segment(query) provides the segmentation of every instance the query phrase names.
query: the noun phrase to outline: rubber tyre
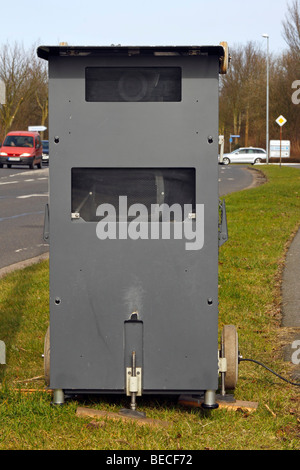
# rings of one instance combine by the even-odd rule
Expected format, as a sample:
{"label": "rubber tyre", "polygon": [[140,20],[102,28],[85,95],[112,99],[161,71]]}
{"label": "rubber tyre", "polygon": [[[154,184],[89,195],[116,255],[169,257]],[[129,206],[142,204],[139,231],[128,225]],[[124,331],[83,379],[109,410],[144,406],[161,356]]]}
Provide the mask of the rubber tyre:
{"label": "rubber tyre", "polygon": [[226,165],[230,164],[230,162],[229,158],[225,157],[224,159],[223,157],[223,164]]}
{"label": "rubber tyre", "polygon": [[234,390],[236,386],[238,378],[238,355],[239,357],[238,348],[238,337],[237,332],[235,326],[231,325],[224,325],[222,333],[222,340],[224,343],[224,349],[225,357],[227,361],[227,370],[225,374],[225,389],[230,390]]}
{"label": "rubber tyre", "polygon": [[254,162],[254,164],[259,163],[263,162],[262,161],[262,159],[261,158],[257,158]]}
{"label": "rubber tyre", "polygon": [[50,327],[48,327],[48,328],[45,335],[44,346],[44,372],[45,382],[48,387],[50,384]]}

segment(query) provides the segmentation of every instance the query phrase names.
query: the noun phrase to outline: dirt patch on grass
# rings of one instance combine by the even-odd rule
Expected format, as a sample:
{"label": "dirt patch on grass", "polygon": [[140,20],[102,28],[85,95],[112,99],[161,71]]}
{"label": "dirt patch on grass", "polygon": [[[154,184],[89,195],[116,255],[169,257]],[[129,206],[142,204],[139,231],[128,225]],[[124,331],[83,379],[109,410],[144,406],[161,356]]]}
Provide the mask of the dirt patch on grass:
{"label": "dirt patch on grass", "polygon": [[253,177],[253,181],[251,185],[244,189],[249,189],[260,186],[260,185],[264,184],[269,181],[268,180],[266,176],[262,171],[252,167],[247,167],[247,169],[251,172],[252,172]]}

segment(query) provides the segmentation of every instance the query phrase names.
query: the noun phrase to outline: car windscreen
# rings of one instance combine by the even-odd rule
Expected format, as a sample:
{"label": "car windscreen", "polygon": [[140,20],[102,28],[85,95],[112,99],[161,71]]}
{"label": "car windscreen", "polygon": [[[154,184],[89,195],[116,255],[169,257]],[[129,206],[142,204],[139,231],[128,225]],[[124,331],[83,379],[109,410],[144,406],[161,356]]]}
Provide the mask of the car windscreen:
{"label": "car windscreen", "polygon": [[14,147],[33,147],[34,145],[33,137],[29,136],[23,136],[11,135],[6,137],[3,146]]}

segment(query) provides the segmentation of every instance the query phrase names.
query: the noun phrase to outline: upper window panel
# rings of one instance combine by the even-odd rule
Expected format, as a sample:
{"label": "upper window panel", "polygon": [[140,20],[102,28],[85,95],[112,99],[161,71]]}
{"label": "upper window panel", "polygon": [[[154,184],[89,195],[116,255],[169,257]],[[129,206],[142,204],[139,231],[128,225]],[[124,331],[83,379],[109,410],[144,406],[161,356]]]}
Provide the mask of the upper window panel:
{"label": "upper window panel", "polygon": [[177,102],[181,101],[181,67],[88,67],[86,70],[86,101],[91,102]]}

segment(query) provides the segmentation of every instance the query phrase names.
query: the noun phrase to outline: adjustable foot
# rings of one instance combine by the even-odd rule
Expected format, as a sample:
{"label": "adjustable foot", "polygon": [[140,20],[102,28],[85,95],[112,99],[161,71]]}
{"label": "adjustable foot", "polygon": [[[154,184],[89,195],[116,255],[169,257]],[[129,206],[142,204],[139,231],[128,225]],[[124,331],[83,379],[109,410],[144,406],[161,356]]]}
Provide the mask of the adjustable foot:
{"label": "adjustable foot", "polygon": [[63,405],[65,402],[64,391],[60,389],[55,389],[53,394],[53,398],[52,405]]}
{"label": "adjustable foot", "polygon": [[128,409],[124,408],[119,411],[119,414],[130,417],[137,418],[145,418],[147,413],[139,411],[131,409]]}
{"label": "adjustable foot", "polygon": [[215,409],[219,407],[219,406],[216,402],[216,392],[213,390],[206,390],[204,396],[204,401],[201,406],[202,406],[203,409]]}

